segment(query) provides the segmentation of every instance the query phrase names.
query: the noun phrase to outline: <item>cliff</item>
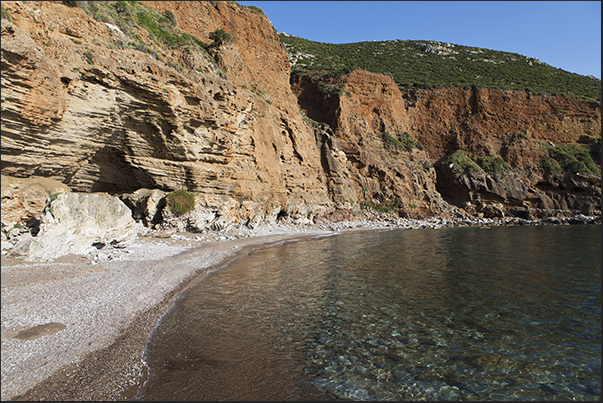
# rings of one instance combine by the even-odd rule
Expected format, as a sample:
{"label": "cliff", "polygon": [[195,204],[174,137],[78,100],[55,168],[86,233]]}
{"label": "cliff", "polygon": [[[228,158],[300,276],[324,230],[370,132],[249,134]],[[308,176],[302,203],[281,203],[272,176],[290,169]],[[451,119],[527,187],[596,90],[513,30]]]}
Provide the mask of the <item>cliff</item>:
{"label": "cliff", "polygon": [[[588,214],[600,212],[600,166],[601,110],[600,103],[515,91],[478,88],[449,88],[416,90],[403,94],[389,76],[357,70],[341,77],[333,78],[309,75],[292,78],[292,86],[302,109],[313,120],[326,123],[331,127],[349,161],[348,169],[356,180],[351,184],[357,196],[372,195],[381,206],[432,215],[447,211],[439,196],[468,213],[499,217],[507,215],[535,218],[577,212]],[[462,157],[473,169],[459,168]]]}
{"label": "cliff", "polygon": [[231,44],[223,44],[215,50],[218,63],[195,49],[156,49],[160,60],[147,53],[117,46],[126,36],[117,27],[96,21],[81,8],[68,7],[60,2],[21,3],[2,3],[14,22],[2,19],[2,175],[25,178],[37,176],[54,179],[67,185],[72,191],[126,193],[142,188],[169,190],[185,188],[208,197],[230,197],[276,203],[288,212],[296,212],[291,203],[298,201],[317,209],[329,203],[319,152],[313,133],[302,120],[289,85],[288,62],[272,26],[264,15],[246,11],[231,3],[187,2],[144,2],[154,8],[171,7],[183,30],[190,28],[190,32],[205,40],[209,32],[224,27],[236,40]]}
{"label": "cliff", "polygon": [[[402,94],[390,77],[358,70],[337,78],[310,76],[291,77],[288,56],[266,15],[232,2],[141,2],[157,12],[149,15],[170,17],[187,45],[167,45],[138,25],[121,27],[93,18],[90,4],[72,8],[60,2],[28,2],[8,1],[1,4],[13,20],[2,18],[2,227],[16,221],[36,220],[53,188],[30,197],[38,208],[24,212],[14,200],[23,196],[23,180],[49,179],[76,192],[106,192],[128,201],[143,188],[168,192],[183,188],[196,193],[199,206],[214,211],[213,221],[223,218],[219,227],[285,219],[308,223],[331,211],[362,206],[410,217],[470,215],[540,217],[577,214],[600,214],[600,103],[513,91],[472,88],[423,89]],[[139,15],[136,10],[110,5],[117,19]],[[216,42],[212,34],[222,28],[233,40]],[[200,49],[191,38],[212,45]],[[469,164],[460,171],[458,158]]]}

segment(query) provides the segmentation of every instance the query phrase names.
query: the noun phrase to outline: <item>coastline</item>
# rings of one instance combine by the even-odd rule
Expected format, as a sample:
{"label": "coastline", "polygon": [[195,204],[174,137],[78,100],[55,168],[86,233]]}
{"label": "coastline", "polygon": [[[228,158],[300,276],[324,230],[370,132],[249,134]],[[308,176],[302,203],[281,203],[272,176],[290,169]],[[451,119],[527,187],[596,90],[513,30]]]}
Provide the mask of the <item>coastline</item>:
{"label": "coastline", "polygon": [[[143,372],[142,354],[149,336],[162,315],[170,308],[177,297],[195,282],[202,280],[208,271],[222,268],[256,249],[286,242],[333,235],[332,231],[277,231],[273,234],[268,233],[252,237],[201,242],[188,246],[192,234],[187,233],[166,239],[147,238],[138,241],[128,247],[134,256],[102,262],[86,261],[76,256],[66,257],[50,263],[23,263],[2,257],[2,400],[123,400],[134,395]],[[59,323],[66,326],[63,330],[28,340],[17,339],[19,332],[47,323]]]}
{"label": "coastline", "polygon": [[[208,271],[225,267],[234,260],[244,257],[253,250],[283,243],[355,231],[430,228],[477,225],[481,226],[563,224],[564,222],[531,221],[518,219],[508,220],[455,220],[426,219],[377,222],[346,222],[309,226],[281,226],[264,230],[242,237],[218,234],[213,240],[199,241],[195,234],[185,233],[140,238],[114,259],[96,262],[73,256],[46,263],[27,263],[11,261],[2,256],[2,400],[125,400],[134,396],[144,376],[142,356],[147,340],[158,321],[188,287],[204,278]],[[16,339],[20,331],[49,322],[57,322],[67,327],[57,332],[29,340]],[[575,219],[564,223],[579,223],[580,219]],[[600,216],[593,221],[600,223]]]}

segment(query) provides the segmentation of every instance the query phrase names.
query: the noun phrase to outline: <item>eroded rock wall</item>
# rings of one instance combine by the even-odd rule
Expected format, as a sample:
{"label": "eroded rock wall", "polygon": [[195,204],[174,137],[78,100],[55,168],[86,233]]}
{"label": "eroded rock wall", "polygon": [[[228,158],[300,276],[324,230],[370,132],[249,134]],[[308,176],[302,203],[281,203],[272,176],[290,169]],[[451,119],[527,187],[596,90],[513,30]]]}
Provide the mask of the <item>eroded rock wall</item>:
{"label": "eroded rock wall", "polygon": [[[355,199],[396,209],[406,214],[414,212],[431,215],[449,214],[449,204],[462,208],[465,213],[492,216],[518,215],[528,217],[578,213],[600,214],[600,175],[567,174],[549,175],[542,167],[543,161],[549,157],[547,149],[556,145],[582,145],[591,151],[599,170],[601,127],[601,104],[553,96],[537,95],[522,91],[511,91],[477,88],[448,88],[415,90],[403,95],[389,76],[357,70],[338,78],[311,76],[293,77],[291,81],[301,109],[312,119],[329,124],[346,157],[345,172],[353,181]],[[472,174],[458,171],[442,161],[459,149],[475,156],[503,160],[510,168],[510,172],[502,173],[476,172]]]}
{"label": "eroded rock wall", "polygon": [[208,33],[222,27],[235,39],[213,50],[215,61],[195,49],[157,49],[161,61],[147,53],[117,46],[125,35],[115,27],[94,20],[80,7],[68,7],[60,2],[2,2],[14,21],[2,20],[2,174],[15,177],[41,176],[58,180],[76,192],[129,193],[141,188],[169,191],[181,188],[211,196],[276,203],[286,210],[293,201],[300,201],[319,211],[330,204],[325,176],[320,163],[320,148],[311,129],[303,122],[289,84],[289,64],[273,27],[265,16],[226,2],[144,2],[157,10],[172,9],[182,30],[208,42]]}

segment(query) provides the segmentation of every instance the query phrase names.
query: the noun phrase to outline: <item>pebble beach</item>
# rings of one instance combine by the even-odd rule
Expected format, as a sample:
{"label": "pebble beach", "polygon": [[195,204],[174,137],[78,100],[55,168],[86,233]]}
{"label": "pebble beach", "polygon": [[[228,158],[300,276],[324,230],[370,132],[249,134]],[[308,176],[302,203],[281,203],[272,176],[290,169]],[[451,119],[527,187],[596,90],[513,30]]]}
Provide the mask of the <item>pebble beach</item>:
{"label": "pebble beach", "polygon": [[50,263],[23,263],[2,257],[2,400],[120,400],[128,397],[127,390],[140,382],[144,365],[141,360],[143,350],[150,333],[163,313],[170,307],[176,297],[194,281],[200,281],[208,270],[218,268],[258,247],[291,240],[323,235],[326,231],[291,232],[273,231],[276,233],[253,237],[199,241],[185,233],[167,238],[146,237],[136,241],[118,255],[104,261],[97,261],[75,256],[68,256]]}
{"label": "pebble beach", "polygon": [[[348,231],[429,228],[462,225],[525,225],[542,224],[537,222],[472,219],[464,222],[429,219],[376,222],[362,221],[306,226],[281,226],[227,234],[193,234],[189,233],[149,234],[139,237],[125,248],[86,257],[70,255],[44,263],[27,263],[2,256],[2,317],[1,321],[2,349],[2,400],[126,400],[135,397],[136,391],[146,377],[142,355],[148,338],[160,318],[172,305],[177,297],[195,282],[201,281],[208,272],[225,267],[232,260],[241,258],[256,248],[266,247],[284,242],[334,235]],[[587,223],[599,218],[584,217],[576,219]]]}

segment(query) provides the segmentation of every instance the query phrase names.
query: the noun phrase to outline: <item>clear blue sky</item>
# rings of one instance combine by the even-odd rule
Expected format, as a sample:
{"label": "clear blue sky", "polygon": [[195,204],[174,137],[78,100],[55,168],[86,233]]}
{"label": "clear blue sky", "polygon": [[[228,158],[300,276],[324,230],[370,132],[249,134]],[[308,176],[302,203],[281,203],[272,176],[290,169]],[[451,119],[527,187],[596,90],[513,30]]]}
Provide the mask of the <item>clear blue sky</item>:
{"label": "clear blue sky", "polygon": [[455,44],[510,52],[536,58],[554,67],[583,75],[592,75],[601,79],[601,1],[238,1],[239,4],[259,6],[269,18],[276,30],[314,41],[329,43],[349,43],[376,40],[435,40]]}

